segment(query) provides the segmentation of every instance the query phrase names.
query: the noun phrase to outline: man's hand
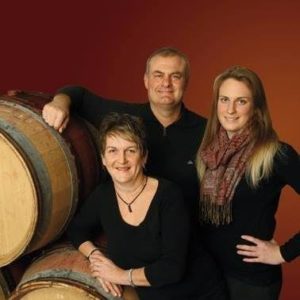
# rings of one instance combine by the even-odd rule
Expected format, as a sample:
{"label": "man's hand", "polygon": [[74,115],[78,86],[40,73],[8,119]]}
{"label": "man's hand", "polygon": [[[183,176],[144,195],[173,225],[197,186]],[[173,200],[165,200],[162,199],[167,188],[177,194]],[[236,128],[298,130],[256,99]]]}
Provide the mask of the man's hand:
{"label": "man's hand", "polygon": [[246,256],[243,259],[244,262],[253,263],[261,263],[273,265],[277,265],[285,262],[281,254],[279,245],[277,243],[274,239],[270,241],[261,240],[257,238],[251,236],[245,235],[240,236],[245,240],[252,242],[255,245],[238,245],[236,246],[238,250],[237,252],[239,255]]}
{"label": "man's hand", "polygon": [[42,115],[46,123],[61,133],[62,133],[65,128],[66,128],[69,121],[70,115],[70,104],[71,102],[69,96],[68,96],[64,94],[59,94],[54,97],[52,101],[46,104],[43,108]]}

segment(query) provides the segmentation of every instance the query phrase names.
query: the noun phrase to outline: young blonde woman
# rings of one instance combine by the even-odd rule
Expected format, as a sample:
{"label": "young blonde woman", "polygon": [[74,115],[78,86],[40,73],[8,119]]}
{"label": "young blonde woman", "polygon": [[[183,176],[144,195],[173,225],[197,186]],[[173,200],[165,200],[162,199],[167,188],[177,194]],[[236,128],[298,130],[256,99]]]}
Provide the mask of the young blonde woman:
{"label": "young blonde woman", "polygon": [[[173,300],[177,299],[194,300],[226,300],[222,281],[211,284],[214,288],[204,287],[201,283],[204,275],[200,276],[202,261],[202,251],[197,252],[197,246],[193,246],[190,241],[191,223],[187,206],[184,201],[181,191],[176,185],[164,179],[147,176],[144,172],[144,168],[147,158],[147,152],[145,132],[140,119],[126,114],[113,113],[106,116],[103,120],[100,127],[100,151],[103,164],[112,180],[99,185],[86,202],[69,227],[68,234],[75,247],[89,259],[94,276],[98,279],[105,291],[115,297],[122,297],[122,285],[130,285],[136,288],[140,300]],[[102,231],[106,234],[107,240],[107,253],[103,253],[93,245],[93,235]]]}
{"label": "young blonde woman", "polygon": [[291,146],[279,140],[273,128],[267,105],[263,84],[257,74],[245,67],[235,66],[226,70],[216,78],[213,91],[213,103],[211,115],[197,156],[197,168],[201,183],[200,213],[203,224],[203,236],[204,242],[219,263],[225,273],[231,300],[274,300],[279,298],[282,281],[280,264],[295,259],[300,253],[300,233],[296,233],[289,241],[280,246],[273,238],[276,223],[275,216],[282,188],[286,185],[290,185],[299,195],[300,191],[300,166],[298,153]]}

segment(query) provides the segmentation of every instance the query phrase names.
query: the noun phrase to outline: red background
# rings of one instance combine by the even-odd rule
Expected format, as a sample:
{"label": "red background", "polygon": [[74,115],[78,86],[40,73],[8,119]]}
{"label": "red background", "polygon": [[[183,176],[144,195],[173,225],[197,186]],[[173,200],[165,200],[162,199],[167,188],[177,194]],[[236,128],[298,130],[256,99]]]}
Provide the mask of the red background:
{"label": "red background", "polygon": [[[282,140],[292,144],[300,153],[299,122],[300,98],[300,2],[296,0],[283,1],[269,0],[240,1],[234,0],[206,1],[164,1],[156,0],[148,1],[134,0],[104,1],[100,0],[70,1],[17,1],[13,0],[1,5],[0,18],[0,91],[15,88],[48,92],[53,92],[64,84],[81,84],[105,96],[134,101],[141,101],[147,98],[142,80],[146,58],[156,48],[167,45],[175,46],[187,53],[192,64],[192,76],[185,101],[188,107],[205,116],[209,113],[213,80],[215,76],[229,66],[235,64],[244,65],[256,71],[264,82],[274,125]],[[300,205],[299,196],[287,187],[283,193],[277,217],[278,223],[276,238],[281,244],[293,233],[299,230],[299,219]],[[299,279],[300,271],[300,259],[284,265],[284,284],[281,300],[300,299]]]}

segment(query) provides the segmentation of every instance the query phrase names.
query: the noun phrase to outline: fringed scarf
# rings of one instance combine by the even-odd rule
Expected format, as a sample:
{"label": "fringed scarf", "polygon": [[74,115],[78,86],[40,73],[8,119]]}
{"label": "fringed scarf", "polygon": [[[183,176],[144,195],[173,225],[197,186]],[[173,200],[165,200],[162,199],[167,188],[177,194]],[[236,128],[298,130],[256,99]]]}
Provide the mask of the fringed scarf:
{"label": "fringed scarf", "polygon": [[251,139],[249,129],[243,130],[243,132],[239,134],[235,134],[230,140],[224,128],[221,126],[218,134],[210,146],[200,152],[200,156],[207,168],[203,177],[201,184],[200,216],[205,223],[211,223],[216,225],[225,224],[229,224],[232,220],[232,205],[231,201],[233,197],[235,190],[245,171],[247,161],[251,153],[253,147],[253,143],[250,143]]}

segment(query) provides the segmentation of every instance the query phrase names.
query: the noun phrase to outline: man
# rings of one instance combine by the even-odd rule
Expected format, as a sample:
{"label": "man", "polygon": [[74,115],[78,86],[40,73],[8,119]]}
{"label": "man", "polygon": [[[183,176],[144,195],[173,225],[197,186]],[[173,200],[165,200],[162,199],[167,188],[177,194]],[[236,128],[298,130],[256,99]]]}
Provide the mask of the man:
{"label": "man", "polygon": [[[187,87],[190,71],[189,62],[185,54],[174,48],[162,48],[157,50],[148,58],[144,78],[144,83],[148,93],[149,103],[142,103],[136,104],[104,99],[81,87],[67,87],[60,89],[52,101],[43,108],[43,117],[48,124],[61,132],[66,128],[69,118],[70,110],[74,111],[91,123],[98,126],[104,116],[111,111],[127,113],[142,117],[146,126],[149,155],[146,169],[148,174],[168,179],[176,183],[181,187],[192,218],[195,231],[195,240],[198,240],[198,213],[199,185],[194,160],[204,132],[206,120],[202,117],[188,110],[183,103],[183,97]],[[214,291],[218,291],[217,286],[220,282],[218,272],[213,262],[204,250],[198,244],[197,251],[203,251],[201,265],[199,271],[199,276],[203,285],[203,294],[210,294]],[[202,299],[226,299],[212,295]]]}
{"label": "man", "polygon": [[68,123],[70,109],[97,127],[105,114],[112,111],[128,113],[142,117],[146,126],[148,137],[149,158],[146,168],[149,174],[166,178],[180,185],[183,190],[187,202],[191,209],[194,219],[198,219],[198,200],[199,188],[194,159],[202,138],[206,122],[204,118],[186,109],[183,103],[183,97],[188,83],[190,70],[188,58],[184,54],[175,48],[161,48],[154,52],[147,61],[144,82],[148,95],[149,103],[142,103],[136,104],[107,100],[93,94],[89,91],[81,87],[66,87],[61,89],[51,102],[43,108],[43,117],[49,125],[62,132]]}

